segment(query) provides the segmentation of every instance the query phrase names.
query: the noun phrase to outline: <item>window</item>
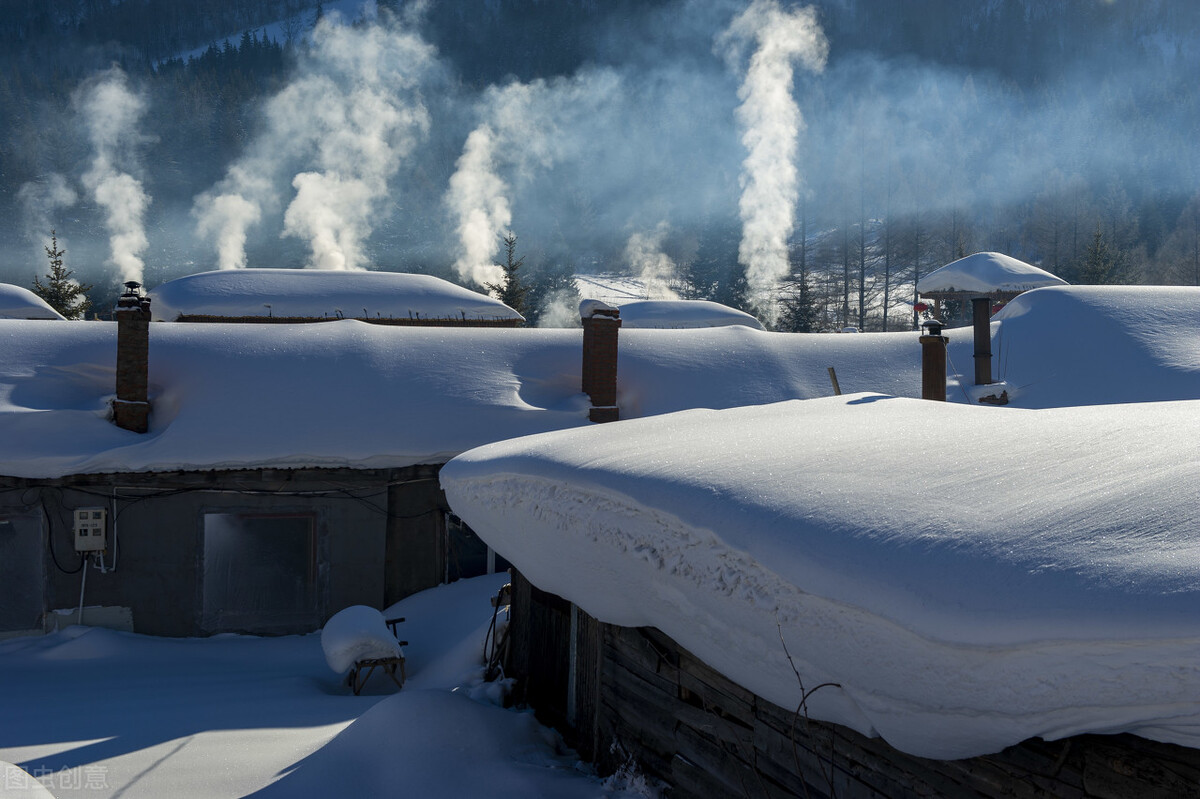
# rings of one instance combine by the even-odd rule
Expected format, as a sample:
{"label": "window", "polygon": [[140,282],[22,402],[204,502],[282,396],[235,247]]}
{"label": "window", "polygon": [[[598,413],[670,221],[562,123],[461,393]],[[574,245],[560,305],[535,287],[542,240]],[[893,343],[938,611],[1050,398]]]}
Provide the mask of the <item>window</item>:
{"label": "window", "polygon": [[203,628],[208,632],[269,632],[282,633],[312,630],[317,626],[317,576],[315,519],[312,514],[205,513],[204,518],[203,604]]}

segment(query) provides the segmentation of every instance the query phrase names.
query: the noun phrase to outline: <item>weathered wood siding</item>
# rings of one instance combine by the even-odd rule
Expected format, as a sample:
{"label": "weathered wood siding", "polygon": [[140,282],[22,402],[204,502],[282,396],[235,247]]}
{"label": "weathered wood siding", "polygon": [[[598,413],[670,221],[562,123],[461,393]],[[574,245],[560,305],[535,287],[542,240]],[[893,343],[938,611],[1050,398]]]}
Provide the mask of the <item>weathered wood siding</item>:
{"label": "weathered wood siding", "polygon": [[[807,720],[793,710],[772,704],[729,681],[656,629],[615,627],[595,621],[557,597],[540,592],[522,579],[513,581],[513,659],[508,673],[525,685],[523,698],[537,709],[541,718],[559,727],[581,755],[596,762],[603,774],[612,772],[631,756],[647,774],[666,782],[670,798],[711,799],[757,797],[1063,797],[1067,799],[1166,799],[1170,797],[1200,797],[1200,751],[1123,735],[1084,735],[1050,743],[1034,738],[993,755],[953,761],[930,760],[901,753],[878,738],[867,738],[843,726]],[[569,656],[574,674],[564,684],[559,663]]]}

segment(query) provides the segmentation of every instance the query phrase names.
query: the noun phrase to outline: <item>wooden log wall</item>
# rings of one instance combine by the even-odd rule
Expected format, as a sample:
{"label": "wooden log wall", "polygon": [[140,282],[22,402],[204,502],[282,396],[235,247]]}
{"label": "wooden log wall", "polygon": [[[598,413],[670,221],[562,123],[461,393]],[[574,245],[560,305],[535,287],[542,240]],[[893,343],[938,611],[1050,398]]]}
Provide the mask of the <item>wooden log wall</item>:
{"label": "wooden log wall", "polygon": [[[584,758],[595,761],[602,775],[613,772],[631,757],[647,775],[665,782],[670,799],[734,799],[786,797],[868,799],[900,797],[1003,797],[1083,799],[1169,799],[1200,796],[1200,750],[1149,741],[1130,735],[1084,735],[1053,742],[1032,739],[993,755],[950,761],[931,760],[900,753],[880,739],[866,737],[839,725],[813,721],[754,695],[720,675],[661,632],[651,628],[624,628],[600,623],[557,597],[540,591],[515,574],[512,617],[510,676],[525,684],[524,697],[547,723],[553,723]],[[572,672],[563,678],[564,660]]]}

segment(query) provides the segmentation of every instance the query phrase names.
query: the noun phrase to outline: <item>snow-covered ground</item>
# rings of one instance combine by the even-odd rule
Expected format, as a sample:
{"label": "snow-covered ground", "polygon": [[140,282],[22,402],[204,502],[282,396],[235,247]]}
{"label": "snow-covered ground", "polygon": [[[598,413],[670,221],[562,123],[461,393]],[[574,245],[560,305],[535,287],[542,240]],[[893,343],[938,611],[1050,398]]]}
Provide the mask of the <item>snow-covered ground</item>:
{"label": "snow-covered ground", "polygon": [[206,797],[273,796],[299,798],[405,795],[425,797],[627,797],[652,795],[635,782],[602,782],[583,767],[553,732],[537,724],[530,713],[501,709],[479,680],[484,638],[492,613],[489,601],[507,577],[493,576],[463,581],[412,596],[388,610],[388,616],[402,615],[409,679],[402,691],[377,673],[357,697],[326,664],[318,634],[275,638],[224,635],[206,639],[163,639],[88,627],[71,627],[49,636],[0,640],[0,760],[21,767],[3,769],[0,797],[78,797]]}

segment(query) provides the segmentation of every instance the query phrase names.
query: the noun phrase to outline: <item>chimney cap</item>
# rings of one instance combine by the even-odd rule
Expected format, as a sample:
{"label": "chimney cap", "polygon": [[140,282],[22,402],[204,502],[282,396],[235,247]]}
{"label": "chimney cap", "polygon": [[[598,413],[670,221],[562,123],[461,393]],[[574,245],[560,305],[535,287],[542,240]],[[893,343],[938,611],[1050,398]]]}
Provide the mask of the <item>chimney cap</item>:
{"label": "chimney cap", "polygon": [[941,320],[935,319],[930,319],[922,322],[921,325],[926,335],[936,336],[940,336],[946,324]]}

